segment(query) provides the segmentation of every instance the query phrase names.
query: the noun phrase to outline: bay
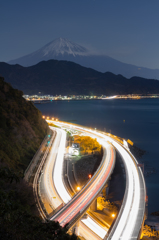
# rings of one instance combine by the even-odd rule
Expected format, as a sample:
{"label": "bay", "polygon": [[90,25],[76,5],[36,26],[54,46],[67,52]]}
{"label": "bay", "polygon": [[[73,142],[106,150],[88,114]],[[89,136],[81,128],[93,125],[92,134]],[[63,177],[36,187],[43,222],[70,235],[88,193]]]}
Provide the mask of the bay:
{"label": "bay", "polygon": [[136,146],[144,150],[146,150],[146,154],[142,157],[141,161],[144,162],[145,166],[155,168],[155,173],[145,177],[148,197],[148,207],[149,213],[155,211],[159,211],[159,141],[159,99],[145,99],[135,100],[113,99],[110,100],[100,100],[66,101],[53,101],[48,103],[42,104],[36,104],[36,107],[41,111],[43,115],[57,118],[62,121],[71,122],[82,125],[108,132],[123,138],[132,140]]}

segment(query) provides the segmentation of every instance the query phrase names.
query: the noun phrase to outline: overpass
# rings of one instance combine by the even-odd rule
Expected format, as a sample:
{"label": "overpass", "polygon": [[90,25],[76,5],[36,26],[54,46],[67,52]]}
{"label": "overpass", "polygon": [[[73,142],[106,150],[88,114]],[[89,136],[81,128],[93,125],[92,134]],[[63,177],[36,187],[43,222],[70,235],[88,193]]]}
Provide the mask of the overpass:
{"label": "overpass", "polygon": [[[124,196],[123,203],[117,218],[114,224],[111,229],[107,232],[101,238],[118,240],[116,239],[139,239],[140,235],[140,230],[143,222],[145,209],[145,185],[143,176],[140,168],[136,160],[127,147],[123,145],[107,134],[100,132],[91,130],[83,127],[77,126],[71,124],[56,122],[56,125],[63,126],[69,128],[73,128],[95,136],[96,138],[100,138],[100,141],[105,145],[107,141],[111,142],[114,146],[120,153],[123,159],[126,171],[126,191]],[[53,220],[59,221],[62,226],[69,222],[70,226],[76,222],[84,213],[95,197],[92,193],[96,187],[96,183],[100,180],[102,183],[99,188],[102,189],[104,183],[101,179],[101,174],[104,174],[102,170],[104,166],[104,168],[107,172],[107,177],[109,177],[110,173],[113,168],[113,163],[111,165],[105,164],[103,160],[98,170],[94,176],[90,181],[74,198],[70,200],[70,197],[65,188],[61,191],[66,193],[64,194],[66,199],[62,199],[63,202],[69,202],[62,209],[51,218]],[[55,184],[57,178],[57,175],[54,179],[55,187],[57,191],[61,189],[60,187]],[[107,162],[113,162],[112,158],[107,156]],[[82,205],[81,200],[85,197],[86,204]],[[112,155],[113,153],[112,146],[110,151]],[[59,198],[63,195],[58,192]],[[104,154],[104,159],[106,156],[106,151]],[[54,171],[56,173],[60,173],[58,171]],[[99,195],[99,191],[95,196]]]}

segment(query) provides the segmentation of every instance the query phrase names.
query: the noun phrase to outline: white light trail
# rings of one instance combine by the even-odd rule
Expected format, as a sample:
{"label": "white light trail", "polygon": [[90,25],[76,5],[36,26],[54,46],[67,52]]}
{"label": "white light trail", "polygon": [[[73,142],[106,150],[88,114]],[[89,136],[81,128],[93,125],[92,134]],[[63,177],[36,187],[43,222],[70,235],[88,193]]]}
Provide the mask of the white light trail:
{"label": "white light trail", "polygon": [[[137,164],[138,164],[136,159],[132,157],[132,155],[128,147],[127,143],[124,139],[124,146],[123,146],[113,139],[113,137],[103,134],[97,131],[91,130],[83,127],[77,126],[71,124],[71,126],[67,123],[56,122],[56,125],[62,126],[63,125],[70,127],[72,127],[75,129],[80,130],[84,132],[94,134],[94,138],[95,136],[101,143],[103,142],[99,139],[103,139],[112,143],[120,153],[122,157],[124,162],[127,175],[127,189],[126,196],[120,217],[118,220],[117,224],[110,239],[108,235],[108,239],[115,240],[119,239],[126,240],[131,239],[133,235],[134,240],[135,239],[139,239],[137,238],[139,237],[132,234],[135,232],[135,226],[137,219],[139,210],[140,198],[140,185],[139,174],[136,163]],[[92,227],[94,223],[89,219],[85,219],[81,221],[85,224],[92,228],[92,232],[94,228]],[[144,189],[145,187],[144,179],[140,169],[140,175],[141,173],[143,184]],[[99,231],[103,232],[102,238],[103,238],[104,232],[105,230],[102,229]],[[98,229],[96,233],[99,237],[100,236],[98,232]],[[138,235],[137,231],[135,235]],[[144,192],[142,193],[145,193],[145,189]],[[144,206],[143,209],[144,211]]]}
{"label": "white light trail", "polygon": [[58,151],[54,168],[53,179],[55,187],[59,195],[66,204],[71,198],[63,184],[62,177],[63,171],[62,173],[63,167],[63,161],[65,148],[66,142],[66,132],[64,130],[60,129],[57,130],[61,132],[61,134],[62,134],[60,143]]}
{"label": "white light trail", "polygon": [[[61,144],[60,142],[58,153],[55,164],[53,177],[55,186],[58,193],[62,200],[66,203],[71,199],[71,198],[66,190],[62,180],[63,159],[65,146],[66,136],[66,132],[62,130],[58,129],[58,131],[61,131],[62,135],[61,140]],[[94,232],[99,236],[103,238],[106,235],[107,231],[100,226],[90,218],[87,218],[89,219],[82,220],[87,227],[92,231]],[[104,141],[99,138],[96,139],[105,147],[109,147],[109,145]]]}
{"label": "white light trail", "polygon": [[[119,239],[126,240],[131,239],[135,226],[137,219],[138,212],[140,211],[139,207],[140,197],[140,184],[137,167],[134,162],[134,160],[135,160],[137,164],[137,162],[135,158],[133,161],[133,159],[129,150],[125,142],[125,147],[120,144],[111,137],[108,136],[104,134],[102,134],[97,131],[92,130],[85,128],[77,126],[78,127],[74,126],[74,128],[93,133],[96,136],[103,138],[107,141],[111,142],[115,146],[122,156],[125,164],[127,175],[127,195],[126,199],[124,203],[123,210],[119,219],[116,227],[112,236],[111,235],[111,240],[115,240]],[[134,239],[136,239],[139,237],[133,235]],[[70,125],[66,123],[62,123],[65,125],[69,126]],[[62,125],[61,122],[57,124]]]}
{"label": "white light trail", "polygon": [[81,220],[81,222],[82,222],[90,229],[96,234],[103,239],[106,234],[106,230],[102,228],[94,221],[89,217],[86,219]]}

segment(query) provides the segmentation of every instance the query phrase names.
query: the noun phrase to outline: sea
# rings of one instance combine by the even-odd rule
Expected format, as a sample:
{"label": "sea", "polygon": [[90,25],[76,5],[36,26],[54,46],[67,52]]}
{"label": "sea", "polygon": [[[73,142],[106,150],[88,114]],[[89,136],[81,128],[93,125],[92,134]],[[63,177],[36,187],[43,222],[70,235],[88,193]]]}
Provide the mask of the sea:
{"label": "sea", "polygon": [[137,100],[123,99],[95,100],[81,100],[79,101],[75,100],[51,101],[47,103],[34,105],[41,111],[43,115],[51,117],[57,118],[62,121],[70,122],[93,128],[111,133],[117,136],[133,141],[136,146],[147,152],[144,155],[139,161],[144,163],[145,171],[145,178],[147,190],[148,200],[148,210],[149,216],[152,212],[159,211],[159,99],[152,99],[154,98]]}

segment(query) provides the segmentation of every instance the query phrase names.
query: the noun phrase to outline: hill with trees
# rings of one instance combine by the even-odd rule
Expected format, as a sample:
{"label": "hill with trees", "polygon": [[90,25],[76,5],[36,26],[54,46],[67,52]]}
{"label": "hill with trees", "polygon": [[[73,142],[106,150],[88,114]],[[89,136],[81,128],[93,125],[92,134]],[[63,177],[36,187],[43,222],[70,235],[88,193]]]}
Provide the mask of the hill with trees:
{"label": "hill with trees", "polygon": [[30,102],[26,101],[22,96],[23,92],[12,88],[9,84],[5,82],[3,78],[0,78],[0,160],[2,164],[15,171],[24,170],[27,166],[35,153],[46,134],[48,129],[48,124],[42,119],[42,115],[40,111]]}
{"label": "hill with trees", "polygon": [[37,94],[41,91],[41,94],[60,95],[105,95],[110,96],[110,95],[133,94],[151,94],[159,93],[159,81],[157,80],[146,79],[139,77],[133,77],[129,79],[126,78],[121,75],[116,75],[110,72],[102,73],[94,70],[90,68],[83,67],[75,63],[67,61],[50,60],[48,61],[43,61],[35,65],[28,67],[23,67],[17,64],[15,65],[10,65],[6,63],[0,62],[0,75],[4,77],[6,81],[10,83],[15,88],[22,90],[26,94]]}
{"label": "hill with trees", "polygon": [[48,130],[48,125],[42,118],[41,112],[30,102],[28,102],[22,97],[23,92],[13,89],[9,84],[5,82],[3,78],[0,78],[0,239],[5,240],[40,240],[49,239],[47,240],[56,239],[78,239],[75,235],[70,236],[67,232],[67,227],[63,228],[58,223],[46,221],[44,224],[38,215],[32,189],[23,179],[23,173],[32,158],[39,147]]}

